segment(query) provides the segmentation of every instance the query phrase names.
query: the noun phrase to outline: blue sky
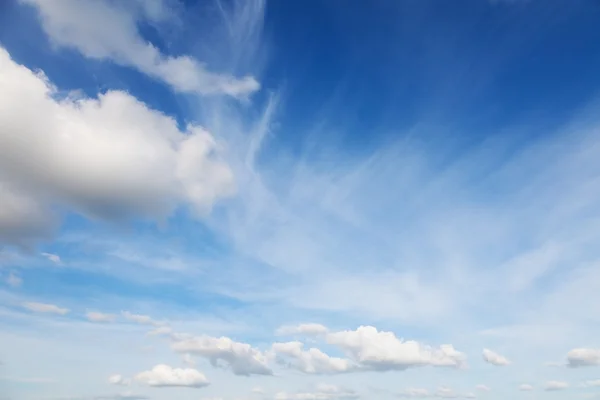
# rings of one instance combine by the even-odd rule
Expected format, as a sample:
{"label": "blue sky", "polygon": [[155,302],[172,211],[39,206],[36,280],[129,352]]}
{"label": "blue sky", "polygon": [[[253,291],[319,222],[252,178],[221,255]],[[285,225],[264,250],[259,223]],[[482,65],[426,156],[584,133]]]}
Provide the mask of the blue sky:
{"label": "blue sky", "polygon": [[591,0],[324,1],[12,0],[0,3],[0,399],[116,399],[325,400],[422,398],[549,399],[600,398],[600,250],[600,120],[600,4]]}

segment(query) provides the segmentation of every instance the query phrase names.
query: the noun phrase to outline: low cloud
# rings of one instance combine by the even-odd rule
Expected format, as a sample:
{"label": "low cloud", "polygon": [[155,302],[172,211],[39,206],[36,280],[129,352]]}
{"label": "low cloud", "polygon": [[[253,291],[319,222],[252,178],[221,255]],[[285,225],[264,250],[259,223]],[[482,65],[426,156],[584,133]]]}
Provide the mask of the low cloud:
{"label": "low cloud", "polygon": [[488,349],[484,349],[482,353],[482,354],[484,361],[490,364],[497,366],[506,366],[510,364],[510,361],[506,358],[495,352]]}
{"label": "low cloud", "polygon": [[33,302],[27,302],[22,304],[23,307],[30,311],[40,313],[48,313],[53,314],[64,315],[69,314],[70,310],[66,308],[62,308],[56,305],[52,304],[41,303]]}
{"label": "low cloud", "polygon": [[134,377],[134,380],[140,383],[155,387],[181,387],[200,388],[209,385],[209,380],[200,372],[194,369],[188,368],[175,368],[162,364],[161,364],[148,371],[141,372]]}

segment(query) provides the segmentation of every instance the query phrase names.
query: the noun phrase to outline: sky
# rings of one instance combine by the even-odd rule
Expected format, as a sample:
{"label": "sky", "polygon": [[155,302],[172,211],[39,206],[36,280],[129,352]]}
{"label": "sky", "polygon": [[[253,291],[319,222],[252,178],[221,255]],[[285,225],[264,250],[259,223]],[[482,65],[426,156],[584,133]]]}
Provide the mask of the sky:
{"label": "sky", "polygon": [[6,0],[0,2],[0,400],[393,400],[406,399],[563,400],[600,398],[600,3],[595,0],[269,0]]}

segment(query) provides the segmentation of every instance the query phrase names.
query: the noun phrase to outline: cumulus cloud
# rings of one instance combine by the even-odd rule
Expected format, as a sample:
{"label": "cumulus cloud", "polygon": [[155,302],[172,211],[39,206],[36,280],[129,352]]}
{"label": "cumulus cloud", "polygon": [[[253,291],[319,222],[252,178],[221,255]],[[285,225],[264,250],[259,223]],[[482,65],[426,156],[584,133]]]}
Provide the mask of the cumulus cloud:
{"label": "cumulus cloud", "polygon": [[108,382],[114,385],[123,386],[129,386],[131,383],[131,379],[127,378],[124,378],[122,375],[116,374],[109,376]]}
{"label": "cumulus cloud", "polygon": [[545,390],[548,391],[555,391],[567,389],[570,385],[566,382],[560,381],[547,381],[545,385]]}
{"label": "cumulus cloud", "polygon": [[477,397],[474,393],[466,393],[462,394],[448,387],[440,387],[433,392],[423,388],[410,388],[401,392],[396,395],[401,398],[450,398],[454,399],[457,398],[472,399]]}
{"label": "cumulus cloud", "polygon": [[600,349],[584,348],[578,348],[572,350],[568,352],[567,357],[567,365],[574,368],[578,367],[595,366],[600,365]]}
{"label": "cumulus cloud", "polygon": [[399,393],[398,396],[402,398],[424,398],[431,397],[431,394],[429,390],[422,388],[409,388]]}
{"label": "cumulus cloud", "polygon": [[[156,220],[166,217],[180,204],[190,205],[199,215],[207,213],[218,199],[232,195],[235,190],[232,172],[219,154],[221,147],[209,133],[198,126],[188,125],[184,131],[180,130],[175,120],[147,107],[125,92],[109,91],[96,98],[61,96],[44,76],[14,62],[4,48],[0,48],[0,164],[0,240],[17,243],[47,235],[54,219],[49,206],[59,204],[88,217],[112,220],[138,216]],[[36,117],[30,118],[33,109]]]}
{"label": "cumulus cloud", "polygon": [[41,303],[33,302],[27,302],[22,304],[23,307],[31,311],[39,313],[48,313],[61,315],[65,315],[70,312],[70,309],[62,308],[56,305],[52,304]]}
{"label": "cumulus cloud", "polygon": [[355,399],[360,397],[358,393],[353,390],[334,385],[324,384],[319,384],[315,391],[307,392],[297,392],[295,393],[279,392],[274,395],[275,400],[319,400],[342,399]]}
{"label": "cumulus cloud", "polygon": [[533,390],[533,386],[529,384],[522,384],[517,388],[521,391],[531,391]]}
{"label": "cumulus cloud", "polygon": [[276,330],[276,335],[282,336],[299,335],[314,336],[323,335],[328,332],[328,328],[323,325],[315,323],[303,323],[305,324],[293,325],[286,325],[281,327]]}
{"label": "cumulus cloud", "polygon": [[221,337],[217,338],[208,336],[200,336],[176,340],[172,345],[172,349],[180,353],[187,353],[208,359],[213,365],[218,366],[226,365],[236,375],[241,375],[245,376],[254,375],[271,375],[273,373],[268,364],[268,357],[259,350],[248,344],[234,341],[227,337]]}
{"label": "cumulus cloud", "polygon": [[188,368],[183,369],[179,368],[174,368],[163,364],[155,366],[152,370],[142,372],[136,375],[134,379],[140,383],[155,387],[183,387],[200,388],[209,385],[209,380],[200,372],[194,369]]}
{"label": "cumulus cloud", "polygon": [[414,341],[405,341],[396,337],[393,332],[378,331],[374,326],[361,326],[353,331],[345,331],[330,333],[326,336],[328,343],[339,347],[347,353],[350,358],[366,368],[374,370],[400,370],[413,367],[424,366],[461,367],[465,365],[466,356],[451,345],[443,345],[438,348],[431,347]]}
{"label": "cumulus cloud", "polygon": [[506,366],[510,364],[509,360],[503,356],[502,356],[495,352],[488,349],[484,349],[482,353],[482,354],[484,361],[490,364],[497,366]]}
{"label": "cumulus cloud", "polygon": [[544,389],[548,391],[563,390],[568,388],[569,386],[570,385],[566,382],[560,381],[548,381],[544,387]]}
{"label": "cumulus cloud", "polygon": [[102,323],[110,323],[115,321],[116,320],[116,316],[112,314],[108,314],[97,312],[86,312],[86,317],[89,321],[93,322]]}
{"label": "cumulus cloud", "polygon": [[[0,242],[7,242],[23,246],[29,246],[33,241],[45,238],[50,236],[55,227],[56,222],[53,216],[48,214],[44,206],[34,199],[2,182],[2,174],[0,174]],[[2,123],[0,120],[0,136],[2,133]]]}
{"label": "cumulus cloud", "polygon": [[348,372],[356,370],[360,367],[351,360],[330,356],[315,347],[304,351],[304,344],[295,340],[294,342],[276,343],[272,344],[272,349],[278,357],[279,362],[302,372],[310,374],[327,374]]}
{"label": "cumulus cloud", "polygon": [[134,68],[143,73],[168,84],[174,89],[181,92],[190,92],[205,95],[223,94],[235,97],[243,97],[259,89],[260,85],[255,78],[248,76],[239,79],[229,75],[211,72],[201,63],[189,56],[166,56],[141,36],[137,28],[138,21],[146,18],[159,19],[164,13],[160,11],[147,12],[148,6],[140,10],[125,6],[120,2],[114,2],[106,0],[92,1],[66,0],[20,0],[21,2],[36,7],[41,18],[43,28],[53,44],[58,47],[75,49],[88,58],[113,61],[118,64]]}

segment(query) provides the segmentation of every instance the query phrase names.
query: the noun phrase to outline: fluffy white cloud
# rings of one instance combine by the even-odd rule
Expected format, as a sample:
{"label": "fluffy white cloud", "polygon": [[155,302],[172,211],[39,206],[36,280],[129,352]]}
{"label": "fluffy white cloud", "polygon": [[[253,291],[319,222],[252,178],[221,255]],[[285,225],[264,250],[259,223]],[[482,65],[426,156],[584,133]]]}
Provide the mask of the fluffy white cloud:
{"label": "fluffy white cloud", "polygon": [[567,365],[570,367],[578,367],[593,366],[600,365],[600,349],[584,348],[578,348],[572,350],[568,352],[567,357]]}
{"label": "fluffy white cloud", "polygon": [[122,377],[124,376],[117,374],[113,374],[115,375],[111,375],[108,379],[108,382],[114,385],[123,386],[129,386],[131,383],[131,379],[127,378]]}
{"label": "fluffy white cloud", "polygon": [[374,370],[400,370],[408,368],[428,365],[433,366],[460,367],[464,366],[466,358],[464,354],[458,351],[451,345],[443,345],[438,348],[431,347],[414,341],[405,341],[396,337],[393,332],[378,331],[374,326],[361,326],[353,331],[345,331],[330,333],[326,336],[328,343],[339,347],[345,351],[351,359],[357,362],[363,367]]}
{"label": "fluffy white cloud", "polygon": [[209,382],[205,375],[195,369],[187,368],[183,369],[179,368],[174,368],[163,364],[155,366],[152,370],[142,372],[136,375],[134,379],[138,382],[151,386],[158,387],[189,387],[198,388],[208,386]]}
{"label": "fluffy white cloud", "polygon": [[89,321],[93,322],[104,323],[110,323],[115,321],[116,317],[115,315],[102,313],[98,312],[86,312],[86,317]]}
{"label": "fluffy white cloud", "polygon": [[308,374],[324,374],[350,372],[359,369],[358,365],[350,360],[336,357],[331,357],[320,350],[316,348],[311,348],[305,351],[303,343],[294,340],[294,342],[276,343],[272,344],[272,349],[278,357],[278,361],[283,364]]}
{"label": "fluffy white cloud", "polygon": [[299,392],[295,393],[279,392],[275,394],[274,399],[277,400],[319,400],[342,399],[355,399],[361,397],[355,391],[337,386],[335,385],[321,384],[317,386],[315,391],[307,392]]}
{"label": "fluffy white cloud", "polygon": [[195,337],[185,338],[181,340],[176,340],[172,345],[172,349],[180,353],[187,353],[208,359],[214,365],[222,365],[222,362],[231,369],[234,374],[246,376],[251,375],[270,375],[273,373],[268,364],[268,357],[259,350],[246,343],[236,342],[227,337],[221,337],[217,338],[208,336]]}
{"label": "fluffy white cloud", "polygon": [[485,362],[497,366],[506,366],[510,364],[509,360],[503,356],[502,356],[495,352],[488,349],[484,349],[482,353],[482,356]]}
{"label": "fluffy white cloud", "polygon": [[25,302],[22,306],[27,309],[34,312],[43,313],[49,313],[54,314],[65,315],[70,312],[70,309],[62,308],[56,305],[52,304],[41,303],[33,302]]}
{"label": "fluffy white cloud", "polygon": [[528,384],[522,384],[517,388],[521,391],[532,391],[534,389],[532,385]]}
{"label": "fluffy white cloud", "polygon": [[547,381],[545,385],[545,390],[548,391],[555,391],[567,389],[570,385],[566,382],[560,381]]}
{"label": "fluffy white cloud", "polygon": [[160,327],[164,326],[165,322],[155,320],[149,316],[145,315],[135,314],[127,311],[123,311],[122,316],[127,320],[142,325],[148,325]]}
{"label": "fluffy white cloud", "polygon": [[[168,216],[178,204],[188,204],[201,214],[209,211],[216,200],[234,194],[233,173],[219,155],[219,146],[212,136],[200,127],[189,125],[185,131],[180,131],[175,120],[148,108],[127,93],[115,91],[104,93],[96,99],[61,96],[44,76],[15,63],[4,49],[0,47],[0,241],[18,242],[47,235],[54,221],[48,205],[59,204],[92,218],[119,219],[136,215],[156,219]],[[30,117],[34,109],[36,118]]]}
{"label": "fluffy white cloud", "polygon": [[276,334],[281,336],[294,335],[299,335],[314,336],[323,335],[328,332],[328,328],[323,325],[315,323],[303,323],[305,324],[293,325],[286,325],[281,327],[277,329]]}
{"label": "fluffy white cloud", "polygon": [[43,28],[55,46],[75,49],[88,58],[110,60],[118,64],[135,68],[141,72],[168,84],[178,91],[185,92],[192,92],[205,95],[216,94],[224,94],[236,97],[243,97],[259,89],[260,85],[253,77],[249,76],[239,79],[229,75],[209,72],[203,64],[188,56],[169,57],[163,54],[139,34],[137,26],[140,19],[149,18],[156,20],[161,18],[166,9],[145,7],[141,9],[126,7],[129,2],[64,0],[19,0],[23,3],[36,7],[40,14]]}

